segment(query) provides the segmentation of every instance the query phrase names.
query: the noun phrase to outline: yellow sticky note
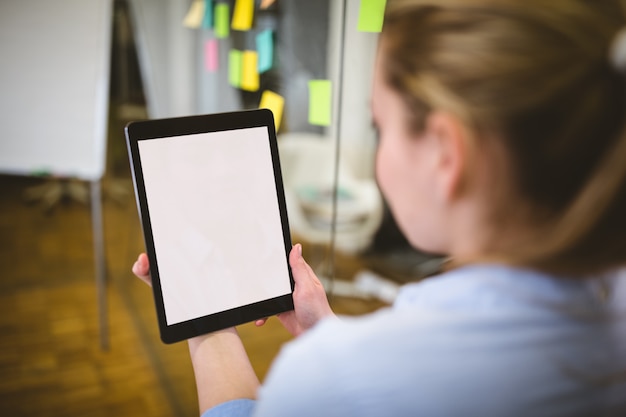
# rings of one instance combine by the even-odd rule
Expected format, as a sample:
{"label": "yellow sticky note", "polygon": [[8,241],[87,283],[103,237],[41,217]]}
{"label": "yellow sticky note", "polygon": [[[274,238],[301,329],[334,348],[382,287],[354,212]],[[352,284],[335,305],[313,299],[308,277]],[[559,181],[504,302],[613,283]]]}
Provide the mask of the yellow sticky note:
{"label": "yellow sticky note", "polygon": [[253,21],[254,7],[254,0],[236,0],[234,8],[232,21],[231,25],[232,29],[242,31],[247,31],[251,29]]}
{"label": "yellow sticky note", "polygon": [[183,21],[183,25],[188,28],[195,29],[200,28],[204,19],[205,11],[205,0],[194,0],[191,5]]}
{"label": "yellow sticky note", "polygon": [[308,118],[310,124],[322,126],[329,126],[331,122],[332,104],[332,84],[330,80],[310,80],[308,85],[309,89],[309,109]]}
{"label": "yellow sticky note", "polygon": [[271,110],[274,116],[276,131],[278,131],[281,123],[284,106],[284,98],[278,94],[268,90],[263,92],[259,106],[259,108],[265,108]]}
{"label": "yellow sticky note", "polygon": [[243,52],[242,61],[242,66],[241,89],[249,91],[258,91],[259,87],[258,57],[258,55],[256,51],[247,50]]}

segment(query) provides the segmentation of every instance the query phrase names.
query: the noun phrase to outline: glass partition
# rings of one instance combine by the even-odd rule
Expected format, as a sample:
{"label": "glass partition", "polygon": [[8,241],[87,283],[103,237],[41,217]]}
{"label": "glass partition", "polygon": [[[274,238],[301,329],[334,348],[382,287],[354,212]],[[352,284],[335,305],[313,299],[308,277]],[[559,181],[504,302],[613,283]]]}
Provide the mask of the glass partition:
{"label": "glass partition", "polygon": [[[310,261],[318,274],[330,280],[353,280],[359,268],[374,269],[377,274],[388,275],[396,281],[407,281],[427,275],[436,265],[429,256],[414,251],[402,237],[377,188],[374,171],[376,139],[371,123],[369,107],[372,73],[382,15],[381,2],[362,0],[279,0],[273,1],[129,0],[149,117],[154,118],[268,107],[275,111],[291,227],[294,241],[302,241]],[[358,296],[362,289],[328,285],[330,291]],[[356,260],[357,268],[341,268],[338,258]],[[376,11],[371,9],[377,7],[380,21],[376,23]]]}
{"label": "glass partition", "polygon": [[[141,0],[118,0],[127,4],[149,118],[160,118],[268,107],[274,111],[278,128],[279,146],[292,239],[303,244],[305,257],[325,284],[334,308],[341,314],[361,314],[392,302],[400,283],[422,278],[440,268],[440,259],[420,253],[410,247],[399,231],[377,187],[374,170],[376,139],[370,116],[370,93],[378,36],[376,31],[363,31],[361,9],[377,2],[362,0],[277,0],[273,1]],[[159,347],[154,356],[165,365],[168,378],[180,371]],[[159,339],[153,311],[142,312],[142,320],[151,324],[150,338]],[[273,333],[277,353],[280,343],[290,337],[282,333]],[[183,396],[182,388],[172,387],[172,397]],[[245,334],[247,344],[259,336]],[[262,378],[266,367],[257,370]],[[248,353],[256,354],[252,346]],[[269,355],[264,362],[269,367]]]}
{"label": "glass partition", "polygon": [[[370,68],[370,64],[360,66],[361,54],[371,59],[375,46],[375,35],[369,34],[365,47],[347,51],[341,42],[348,32],[344,30],[345,6],[341,1],[318,0],[313,2],[305,0],[274,1],[265,8],[252,1],[131,0],[130,7],[149,118],[157,118],[258,108],[265,93],[282,102],[282,114],[277,122],[290,220],[295,241],[302,240],[313,253],[312,263],[333,267],[328,258],[332,243],[352,250],[365,246],[364,234],[348,223],[352,214],[359,216],[360,201],[352,201],[357,194],[367,193],[368,204],[374,205],[374,184],[364,188],[358,183],[371,177],[370,158],[363,162],[357,152],[372,155],[373,136],[370,132],[367,99],[370,72],[361,68],[345,77],[341,65],[347,60],[341,56],[348,51],[348,61],[359,67]],[[252,52],[256,61],[257,79],[247,83],[243,79],[249,66],[246,60]],[[235,29],[239,13],[247,14],[241,9],[252,6],[252,19]],[[338,228],[333,225],[334,216],[333,191],[338,188],[338,218],[342,224]],[[337,152],[344,141],[342,136],[349,137],[346,153],[352,161],[348,164]],[[344,94],[343,78],[350,79],[349,88],[359,94]],[[318,114],[311,116],[310,101],[317,100]],[[341,115],[345,107],[350,116],[344,121]],[[337,187],[337,178],[350,183]],[[339,108],[340,96],[349,96]],[[372,219],[367,227],[373,230],[375,223]],[[338,176],[337,165],[345,166]],[[358,6],[358,2],[352,0],[350,6]],[[333,242],[332,230],[338,231]]]}
{"label": "glass partition", "polygon": [[[359,298],[379,300],[391,304],[401,284],[422,279],[440,270],[442,258],[413,249],[403,236],[377,187],[374,169],[377,138],[371,122],[370,107],[370,97],[374,63],[379,35],[376,31],[369,31],[366,27],[376,26],[377,22],[367,21],[368,14],[363,12],[369,8],[369,17],[380,2],[363,0],[332,1],[331,17],[335,22],[330,31],[330,44],[334,76],[339,82],[338,92],[342,95],[336,99],[336,119],[333,136],[338,141],[339,161],[335,174],[338,200],[333,238],[334,258],[341,261],[335,262],[336,295],[344,294]],[[344,278],[348,280],[351,285],[343,285]]]}

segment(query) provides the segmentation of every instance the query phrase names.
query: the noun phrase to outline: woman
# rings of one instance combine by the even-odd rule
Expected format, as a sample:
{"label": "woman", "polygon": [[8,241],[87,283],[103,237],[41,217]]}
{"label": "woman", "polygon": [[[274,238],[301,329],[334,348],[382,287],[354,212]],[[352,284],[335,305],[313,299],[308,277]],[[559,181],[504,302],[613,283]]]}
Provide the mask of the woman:
{"label": "woman", "polygon": [[[451,255],[451,271],[404,288],[393,307],[361,318],[334,318],[320,283],[302,257],[299,244],[289,254],[295,280],[295,311],[278,317],[297,338],[282,350],[261,388],[234,328],[189,340],[202,412],[206,415],[305,416],[626,416],[626,281],[618,272],[626,263],[626,36],[624,15],[617,1],[461,0],[389,0],[378,52],[372,95],[372,115],[380,137],[376,170],[380,187],[408,241],[422,250]],[[147,259],[142,254],[132,270],[149,283]]]}

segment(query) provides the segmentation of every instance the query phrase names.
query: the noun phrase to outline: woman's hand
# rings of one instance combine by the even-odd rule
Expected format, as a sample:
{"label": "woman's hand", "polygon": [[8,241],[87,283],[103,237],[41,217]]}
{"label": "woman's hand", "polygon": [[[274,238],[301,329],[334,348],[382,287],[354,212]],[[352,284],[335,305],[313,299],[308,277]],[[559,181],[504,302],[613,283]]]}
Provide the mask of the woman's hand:
{"label": "woman's hand", "polygon": [[[302,245],[296,244],[292,249],[289,256],[289,261],[292,271],[295,283],[293,297],[295,309],[281,314],[277,316],[283,325],[292,335],[297,336],[313,326],[321,319],[328,316],[334,316],[329,304],[324,287],[311,268],[306,262],[302,256]],[[256,320],[257,327],[263,325],[267,319]]]}
{"label": "woman's hand", "polygon": [[[330,307],[323,285],[302,256],[302,247],[299,243],[292,248],[289,257],[289,261],[295,283],[293,297],[295,310],[283,313],[277,316],[283,325],[292,335],[296,336],[310,328],[323,318],[334,315]],[[149,285],[151,285],[151,279],[149,271],[149,263],[146,253],[141,253],[131,269],[136,276]],[[267,319],[256,320],[256,326],[262,326]]]}
{"label": "woman's hand", "polygon": [[[189,349],[195,376],[198,393],[199,407],[202,413],[210,408],[227,401],[243,398],[254,399],[259,385],[259,381],[251,365],[243,345],[234,327],[222,330],[188,339]],[[149,269],[149,263],[146,253],[141,253],[132,267],[132,272],[148,285],[152,285]]]}

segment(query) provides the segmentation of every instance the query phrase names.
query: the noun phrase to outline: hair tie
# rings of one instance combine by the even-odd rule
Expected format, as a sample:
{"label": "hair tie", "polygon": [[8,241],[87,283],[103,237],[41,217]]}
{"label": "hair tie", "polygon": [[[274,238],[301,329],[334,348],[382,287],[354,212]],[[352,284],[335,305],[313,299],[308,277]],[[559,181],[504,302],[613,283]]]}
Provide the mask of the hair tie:
{"label": "hair tie", "polygon": [[611,64],[615,69],[621,73],[626,73],[626,27],[619,30],[614,36],[611,46],[609,50],[609,59]]}

